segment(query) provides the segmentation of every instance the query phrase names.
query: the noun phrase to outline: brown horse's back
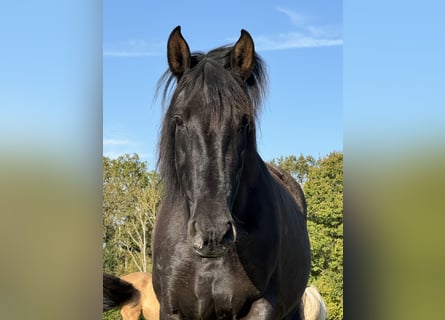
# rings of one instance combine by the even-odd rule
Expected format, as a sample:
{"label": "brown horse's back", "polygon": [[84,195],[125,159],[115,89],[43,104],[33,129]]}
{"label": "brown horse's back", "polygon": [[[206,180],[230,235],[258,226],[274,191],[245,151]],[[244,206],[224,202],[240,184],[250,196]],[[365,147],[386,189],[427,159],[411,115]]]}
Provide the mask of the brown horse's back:
{"label": "brown horse's back", "polygon": [[301,212],[307,217],[307,209],[306,202],[303,191],[299,183],[294,179],[290,173],[269,163],[266,163],[268,169],[271,174],[274,178],[285,186],[294,197],[297,204]]}
{"label": "brown horse's back", "polygon": [[126,305],[122,307],[121,312],[122,316],[124,320],[130,320],[134,319],[137,320],[142,312],[143,316],[148,320],[159,320],[159,303],[157,299],[153,290],[152,281],[152,277],[151,273],[145,272],[136,272],[120,277],[124,280],[132,284],[140,293],[140,298],[138,302],[131,304]]}

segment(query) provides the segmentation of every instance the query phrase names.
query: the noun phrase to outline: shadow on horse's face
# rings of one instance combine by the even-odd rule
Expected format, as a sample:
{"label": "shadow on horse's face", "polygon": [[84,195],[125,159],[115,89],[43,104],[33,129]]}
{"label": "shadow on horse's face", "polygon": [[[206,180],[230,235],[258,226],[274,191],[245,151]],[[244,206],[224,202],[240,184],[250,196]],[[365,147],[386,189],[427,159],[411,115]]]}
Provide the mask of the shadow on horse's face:
{"label": "shadow on horse's face", "polygon": [[[242,75],[238,72],[235,77],[232,69],[226,66],[232,57],[215,54],[215,58],[210,54],[201,59],[191,59],[188,46],[180,34],[173,33],[169,40],[169,63],[171,71],[177,78],[178,84],[168,112],[172,128],[171,132],[174,142],[174,155],[177,179],[183,194],[187,200],[189,219],[187,227],[187,237],[196,252],[202,257],[218,257],[224,255],[236,240],[236,230],[232,215],[232,208],[236,197],[241,173],[243,168],[252,116],[249,112],[251,108],[247,92],[243,88]],[[190,61],[187,65],[183,66],[184,61]]]}

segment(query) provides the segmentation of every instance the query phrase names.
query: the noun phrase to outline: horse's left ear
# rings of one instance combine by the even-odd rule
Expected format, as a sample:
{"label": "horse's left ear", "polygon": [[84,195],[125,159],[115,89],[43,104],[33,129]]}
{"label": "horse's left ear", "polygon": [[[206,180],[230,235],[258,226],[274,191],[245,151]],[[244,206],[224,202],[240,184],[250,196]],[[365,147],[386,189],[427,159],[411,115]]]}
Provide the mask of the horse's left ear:
{"label": "horse's left ear", "polygon": [[251,74],[255,59],[255,52],[253,39],[250,35],[246,30],[242,29],[240,37],[234,46],[231,53],[231,66],[233,70],[241,75],[243,81],[247,80]]}
{"label": "horse's left ear", "polygon": [[190,50],[188,45],[181,33],[181,27],[177,26],[171,33],[168,40],[167,48],[167,52],[168,62],[170,70],[174,76],[178,79],[182,76],[185,71],[190,67]]}

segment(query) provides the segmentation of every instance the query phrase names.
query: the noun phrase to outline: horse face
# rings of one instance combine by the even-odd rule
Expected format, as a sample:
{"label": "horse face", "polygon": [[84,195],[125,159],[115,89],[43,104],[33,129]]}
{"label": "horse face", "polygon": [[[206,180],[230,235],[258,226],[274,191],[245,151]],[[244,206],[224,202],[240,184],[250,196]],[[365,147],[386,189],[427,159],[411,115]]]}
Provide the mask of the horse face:
{"label": "horse face", "polygon": [[[227,117],[215,123],[205,118],[206,112],[185,112],[175,114],[172,120],[175,124],[175,156],[176,170],[181,188],[187,200],[190,216],[187,231],[188,238],[198,254],[207,257],[214,257],[224,255],[236,238],[236,231],[232,216],[232,207],[235,199],[244,162],[247,138],[248,121],[246,116],[238,114],[234,117]],[[193,104],[188,107],[200,110],[207,107]]]}
{"label": "horse face", "polygon": [[177,87],[168,113],[173,127],[175,168],[178,182],[188,205],[189,213],[189,220],[187,228],[187,237],[196,252],[203,257],[219,257],[227,252],[236,239],[236,230],[232,215],[232,208],[237,192],[246,152],[249,128],[252,117],[250,99],[245,87],[245,82],[250,75],[255,57],[253,42],[249,34],[243,30],[240,38],[231,51],[223,54],[219,51],[211,52],[206,55],[192,56],[178,26],[170,35],[168,43],[168,60],[171,73],[177,78]]}

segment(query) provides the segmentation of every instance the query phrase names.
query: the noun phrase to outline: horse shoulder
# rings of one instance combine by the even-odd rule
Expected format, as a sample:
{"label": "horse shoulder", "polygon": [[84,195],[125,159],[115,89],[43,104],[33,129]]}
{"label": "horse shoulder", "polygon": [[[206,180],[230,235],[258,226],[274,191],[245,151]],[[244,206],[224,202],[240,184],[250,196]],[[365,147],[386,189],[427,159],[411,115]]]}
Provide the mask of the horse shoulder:
{"label": "horse shoulder", "polygon": [[267,168],[269,172],[274,179],[276,181],[290,193],[293,197],[298,207],[300,213],[304,215],[305,218],[307,218],[307,209],[306,200],[302,188],[298,182],[294,179],[290,173],[267,162]]}

